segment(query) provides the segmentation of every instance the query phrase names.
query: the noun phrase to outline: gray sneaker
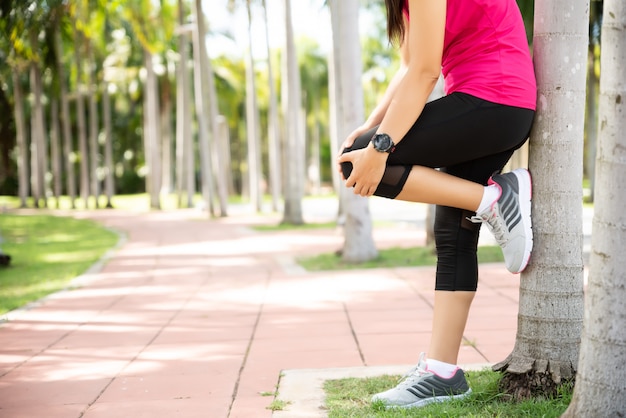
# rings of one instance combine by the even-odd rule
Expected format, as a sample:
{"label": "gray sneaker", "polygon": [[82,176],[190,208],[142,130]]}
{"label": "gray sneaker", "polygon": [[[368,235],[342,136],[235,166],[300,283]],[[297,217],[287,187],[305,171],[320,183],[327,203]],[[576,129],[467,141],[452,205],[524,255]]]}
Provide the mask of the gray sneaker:
{"label": "gray sneaker", "polygon": [[485,223],[502,249],[507,269],[513,273],[519,273],[525,269],[529,261],[533,245],[533,238],[531,218],[531,203],[532,187],[530,173],[525,169],[517,169],[509,173],[493,175],[489,180],[489,184],[499,186],[501,193],[499,199],[486,211],[469,219],[475,223]]}
{"label": "gray sneaker", "polygon": [[395,387],[391,389],[373,396],[372,401],[382,401],[387,408],[406,408],[421,407],[431,403],[464,398],[472,392],[468,385],[463,371],[459,368],[452,377],[447,379],[437,375],[427,369],[427,365],[424,360],[424,353],[421,353],[419,363],[405,375],[399,384]]}

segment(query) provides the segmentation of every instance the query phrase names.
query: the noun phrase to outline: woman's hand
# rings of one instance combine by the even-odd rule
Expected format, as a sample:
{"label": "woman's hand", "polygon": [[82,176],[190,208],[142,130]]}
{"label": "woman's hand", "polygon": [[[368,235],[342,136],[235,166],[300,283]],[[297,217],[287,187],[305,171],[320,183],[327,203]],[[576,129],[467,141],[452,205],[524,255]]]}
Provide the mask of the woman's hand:
{"label": "woman's hand", "polygon": [[366,126],[367,125],[362,125],[354,130],[346,139],[341,146],[340,149],[342,151],[347,148],[351,147],[356,139],[356,138],[360,136],[371,128]]}
{"label": "woman's hand", "polygon": [[[341,145],[340,150],[341,154],[346,149],[351,147],[354,143],[357,138],[370,129],[366,125],[362,125],[354,130],[345,140]],[[343,175],[342,168],[341,170],[341,165],[338,160],[337,167],[337,171]]]}
{"label": "woman's hand", "polygon": [[338,159],[338,163],[348,162],[352,163],[352,171],[345,183],[345,187],[354,187],[354,193],[363,196],[372,196],[377,188],[384,174],[388,154],[379,152],[373,149],[371,145],[363,149],[356,150],[342,154]]}

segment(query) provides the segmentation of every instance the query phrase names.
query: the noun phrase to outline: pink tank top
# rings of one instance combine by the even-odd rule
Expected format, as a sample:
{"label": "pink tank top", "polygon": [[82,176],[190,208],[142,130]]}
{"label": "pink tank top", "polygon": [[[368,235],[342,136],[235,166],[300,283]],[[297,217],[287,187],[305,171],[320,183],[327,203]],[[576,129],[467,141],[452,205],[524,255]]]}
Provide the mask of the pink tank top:
{"label": "pink tank top", "polygon": [[[536,79],[520,11],[515,0],[447,0],[447,12],[442,67],[446,94],[457,92],[467,93],[491,102],[536,110]],[[404,8],[409,8],[407,0]]]}

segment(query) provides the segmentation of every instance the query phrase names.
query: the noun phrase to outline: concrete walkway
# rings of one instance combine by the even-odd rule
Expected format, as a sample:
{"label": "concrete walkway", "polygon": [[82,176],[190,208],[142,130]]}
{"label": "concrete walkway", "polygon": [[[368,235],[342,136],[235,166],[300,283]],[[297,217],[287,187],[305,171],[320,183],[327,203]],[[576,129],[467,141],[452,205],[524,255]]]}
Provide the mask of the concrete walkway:
{"label": "concrete walkway", "polygon": [[[29,307],[9,313],[0,327],[0,417],[13,418],[83,418],[117,417],[252,418],[273,417],[269,408],[283,370],[318,369],[384,366],[395,372],[394,366],[412,364],[429,345],[435,268],[407,268],[306,273],[294,261],[294,257],[332,251],[341,247],[342,236],[334,231],[255,232],[249,226],[260,223],[277,223],[277,216],[248,216],[243,212],[224,219],[206,220],[206,215],[192,209],[172,212],[137,213],[104,210],[72,214],[96,220],[123,233],[126,239],[101,267],[81,277],[74,289],[57,293]],[[501,264],[481,265],[479,290],[473,305],[460,357],[460,363],[491,363],[504,359],[513,348],[516,330],[519,276],[509,274]],[[419,220],[424,218],[425,206],[414,205],[391,208],[410,220],[374,228],[378,247],[422,245],[424,236]],[[309,218],[319,218],[319,211],[311,210]],[[285,411],[280,416],[306,416]]]}

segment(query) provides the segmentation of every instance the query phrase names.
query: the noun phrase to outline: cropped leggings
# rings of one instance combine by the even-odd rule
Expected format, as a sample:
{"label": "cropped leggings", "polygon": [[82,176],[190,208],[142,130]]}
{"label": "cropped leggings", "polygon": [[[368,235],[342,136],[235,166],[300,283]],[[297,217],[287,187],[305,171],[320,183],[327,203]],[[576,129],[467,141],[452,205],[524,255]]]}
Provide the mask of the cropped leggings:
{"label": "cropped leggings", "polygon": [[[492,174],[502,169],[516,149],[522,146],[528,137],[534,116],[534,110],[492,103],[464,93],[453,93],[444,97],[426,104],[422,114],[388,158],[384,175],[374,195],[393,199],[400,193],[414,165],[436,168],[455,176],[485,185]],[[476,291],[478,278],[477,248],[480,226],[465,219],[475,214],[461,209],[437,205],[434,228],[437,256],[438,256],[435,289],[449,291]],[[366,147],[377,128],[376,127],[357,138],[353,145],[342,152],[347,152]],[[343,177],[348,178],[352,170],[352,164],[346,161],[342,165]]]}

